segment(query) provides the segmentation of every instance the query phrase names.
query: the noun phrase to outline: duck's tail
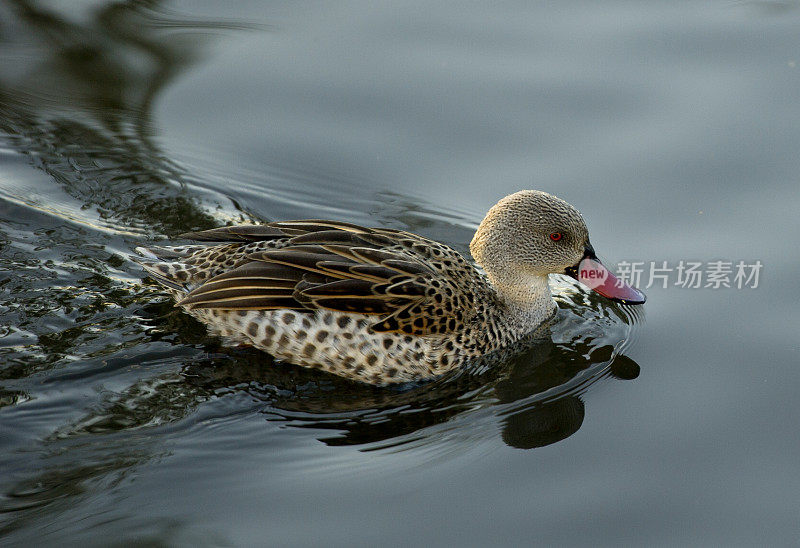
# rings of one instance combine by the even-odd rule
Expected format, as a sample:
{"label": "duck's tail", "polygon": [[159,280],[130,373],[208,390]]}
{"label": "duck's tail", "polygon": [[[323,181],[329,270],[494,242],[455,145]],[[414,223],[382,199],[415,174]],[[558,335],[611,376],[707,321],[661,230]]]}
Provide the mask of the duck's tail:
{"label": "duck's tail", "polygon": [[186,265],[180,260],[194,251],[195,246],[165,247],[154,247],[149,248],[141,247],[134,248],[137,255],[130,256],[132,260],[140,264],[150,277],[166,288],[182,296],[192,290],[191,282],[195,276],[194,267]]}

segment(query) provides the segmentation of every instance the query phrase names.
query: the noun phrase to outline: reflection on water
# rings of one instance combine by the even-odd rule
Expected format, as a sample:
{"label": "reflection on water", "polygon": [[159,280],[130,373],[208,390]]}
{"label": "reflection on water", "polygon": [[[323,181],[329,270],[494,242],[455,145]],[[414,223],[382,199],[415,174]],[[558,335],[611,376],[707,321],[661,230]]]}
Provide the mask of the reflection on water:
{"label": "reflection on water", "polygon": [[[4,8],[15,23],[14,34],[4,34],[4,47],[24,55],[25,70],[0,74],[0,126],[8,146],[25,155],[73,198],[80,208],[92,209],[99,224],[122,233],[175,233],[187,226],[214,226],[214,219],[199,207],[198,200],[186,190],[183,173],[160,153],[152,141],[154,127],[150,118],[154,100],[170,81],[193,64],[204,41],[200,36],[166,32],[172,25],[153,10],[159,3],[108,4],[86,14],[86,20],[79,24],[30,2],[16,0]],[[30,203],[30,193],[16,191],[10,197]]]}
{"label": "reflection on water", "polygon": [[[9,58],[18,55],[25,64],[0,70],[0,128],[6,148],[1,159],[10,167],[22,163],[38,169],[0,186],[0,287],[14,298],[0,303],[4,325],[0,327],[0,449],[0,534],[31,530],[56,520],[59,513],[85,504],[90,514],[98,493],[131,487],[124,480],[146,462],[168,457],[167,447],[205,403],[244,396],[265,421],[308,434],[328,446],[356,445],[365,452],[411,450],[438,444],[453,452],[475,440],[442,435],[442,425],[485,436],[498,436],[509,446],[528,449],[555,443],[579,430],[586,412],[580,395],[601,378],[636,379],[639,366],[621,354],[635,321],[623,309],[602,302],[562,280],[559,314],[553,324],[540,329],[533,347],[500,365],[417,386],[390,390],[358,385],[324,374],[274,362],[256,350],[222,348],[198,323],[176,310],[150,286],[137,282],[142,273],[125,255],[141,238],[213,227],[238,214],[221,193],[202,192],[192,183],[193,175],[163,156],[154,140],[153,104],[161,91],[199,59],[209,31],[237,29],[237,25],[180,20],[159,10],[159,2],[109,3],[70,16],[20,0],[3,5],[2,44]],[[422,232],[464,250],[471,227],[407,197],[383,194],[376,200],[388,204],[374,222]],[[214,445],[214,433],[198,443]]]}
{"label": "reflection on water", "polygon": [[[157,425],[178,420],[204,401],[242,390],[259,402],[269,420],[278,420],[294,427],[335,430],[336,435],[319,439],[330,445],[361,445],[390,440],[395,446],[404,442],[399,439],[463,413],[490,406],[498,407],[493,412],[502,417],[505,428],[504,438],[518,440],[513,446],[529,448],[548,444],[563,438],[547,440],[554,426],[566,436],[578,430],[583,417],[583,408],[578,395],[607,374],[626,381],[638,377],[638,365],[615,350],[614,337],[626,336],[630,326],[621,322],[615,327],[610,320],[603,338],[552,342],[562,336],[557,320],[554,335],[547,325],[537,330],[535,342],[528,349],[512,358],[483,371],[469,372],[416,386],[408,385],[397,388],[379,388],[352,382],[324,373],[279,363],[269,363],[265,355],[257,350],[216,348],[213,356],[186,363],[179,371],[134,384],[70,426],[57,432],[59,437]],[[555,412],[551,410],[580,409],[580,417]],[[581,319],[600,322],[607,318],[584,314]]]}

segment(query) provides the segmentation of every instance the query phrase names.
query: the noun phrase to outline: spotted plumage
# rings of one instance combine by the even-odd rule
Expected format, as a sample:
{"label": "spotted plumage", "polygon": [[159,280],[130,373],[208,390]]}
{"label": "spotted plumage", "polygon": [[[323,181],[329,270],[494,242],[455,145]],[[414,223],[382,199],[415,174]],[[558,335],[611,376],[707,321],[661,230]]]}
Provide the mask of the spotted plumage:
{"label": "spotted plumage", "polygon": [[[255,346],[291,363],[317,368],[358,381],[379,385],[427,379],[446,373],[479,356],[508,347],[542,323],[555,309],[547,284],[547,272],[561,272],[579,262],[588,247],[588,234],[580,214],[565,202],[539,191],[522,191],[503,200],[488,213],[470,248],[486,275],[450,247],[408,232],[320,220],[276,222],[263,225],[226,227],[183,235],[202,244],[138,249],[143,257],[138,259],[150,275],[168,289],[182,308],[230,340]],[[540,236],[556,230],[568,241],[559,245]]]}

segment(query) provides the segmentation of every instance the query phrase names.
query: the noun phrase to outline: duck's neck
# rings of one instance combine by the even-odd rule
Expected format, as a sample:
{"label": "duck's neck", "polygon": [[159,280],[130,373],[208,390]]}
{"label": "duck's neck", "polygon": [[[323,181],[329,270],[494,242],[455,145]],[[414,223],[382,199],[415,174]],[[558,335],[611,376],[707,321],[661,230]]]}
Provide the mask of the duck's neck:
{"label": "duck's neck", "polygon": [[534,328],[551,315],[556,307],[550,292],[547,276],[533,275],[526,276],[520,275],[509,278],[493,279],[490,275],[490,280],[506,306],[510,320],[522,330]]}

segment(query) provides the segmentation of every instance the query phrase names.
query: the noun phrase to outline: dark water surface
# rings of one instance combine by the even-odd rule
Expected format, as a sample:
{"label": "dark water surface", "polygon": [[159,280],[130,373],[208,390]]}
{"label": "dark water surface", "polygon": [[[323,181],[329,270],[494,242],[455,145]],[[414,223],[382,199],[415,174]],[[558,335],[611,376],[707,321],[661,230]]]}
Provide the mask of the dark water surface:
{"label": "dark water surface", "polygon": [[[412,3],[27,2],[0,2],[0,544],[286,545],[529,544],[797,544],[800,540],[800,467],[797,278],[800,193],[800,4],[796,2],[572,2],[493,5]],[[603,302],[563,279],[553,279],[561,309],[551,331],[522,356],[489,371],[404,389],[364,387],[272,360],[258,351],[226,348],[171,304],[128,257],[133,247],[190,230],[237,222],[326,217],[411,230],[464,250],[485,210],[499,198],[524,187],[551,191],[582,209],[597,249],[609,264],[643,263],[646,315]],[[699,261],[706,276],[714,261],[762,265],[758,284],[714,288],[677,286],[679,262]],[[651,284],[652,262],[674,269]]]}

